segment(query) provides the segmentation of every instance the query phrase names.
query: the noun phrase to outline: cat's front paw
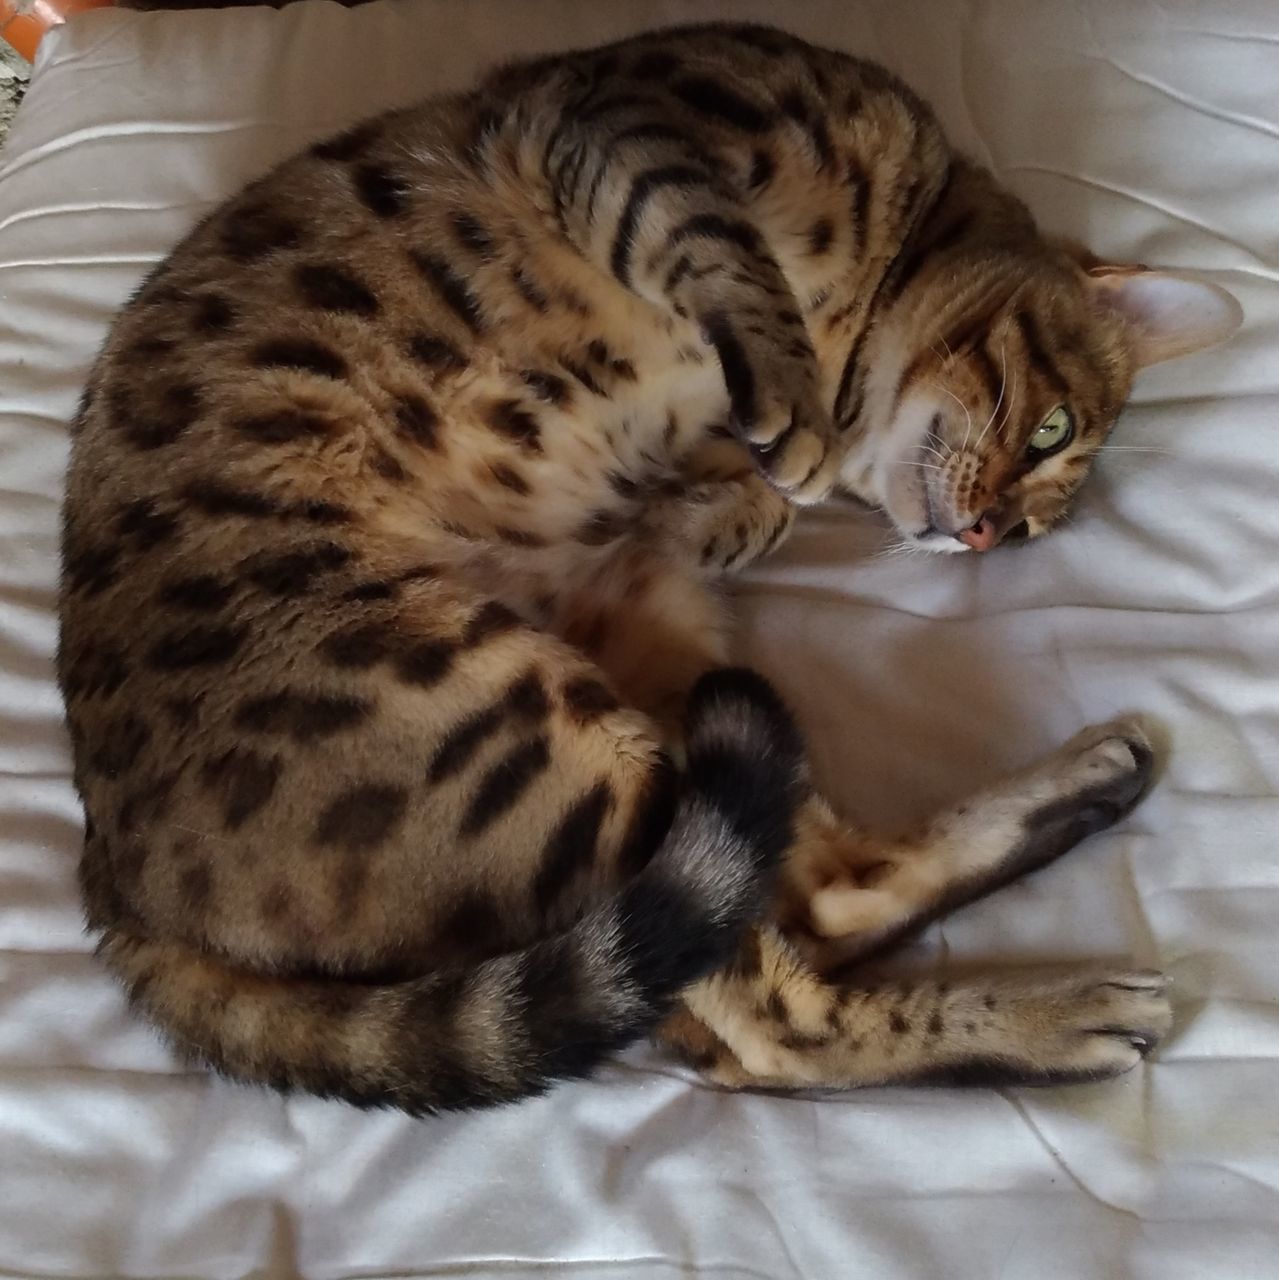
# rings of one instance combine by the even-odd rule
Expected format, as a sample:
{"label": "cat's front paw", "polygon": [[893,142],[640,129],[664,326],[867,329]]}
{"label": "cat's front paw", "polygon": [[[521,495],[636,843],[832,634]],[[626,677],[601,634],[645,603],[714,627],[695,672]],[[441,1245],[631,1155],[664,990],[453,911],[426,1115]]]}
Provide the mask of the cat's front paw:
{"label": "cat's front paw", "polygon": [[828,496],[838,476],[839,460],[837,434],[829,416],[821,406],[781,399],[743,432],[758,467],[770,484],[795,505],[814,505]]}
{"label": "cat's front paw", "polygon": [[760,473],[788,500],[799,505],[811,505],[827,497],[837,477],[839,464],[839,436],[832,419],[822,403],[815,355],[807,342],[800,342],[782,325],[775,331],[763,324],[753,333],[742,331],[721,312],[704,318],[704,335],[719,357],[730,404],[730,423],[735,434],[748,445]]}

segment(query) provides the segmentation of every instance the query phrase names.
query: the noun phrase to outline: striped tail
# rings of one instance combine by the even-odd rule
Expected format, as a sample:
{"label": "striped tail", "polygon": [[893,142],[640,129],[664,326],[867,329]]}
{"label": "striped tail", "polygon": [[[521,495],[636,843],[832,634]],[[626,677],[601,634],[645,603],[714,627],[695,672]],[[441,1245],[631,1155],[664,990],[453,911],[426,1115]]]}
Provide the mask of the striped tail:
{"label": "striped tail", "polygon": [[266,976],[236,969],[183,943],[148,940],[114,928],[105,934],[99,950],[139,1007],[186,1054],[236,1079],[337,1097],[361,1106],[394,1106],[415,1114],[499,1104],[539,1094],[556,1081],[583,1077],[613,1053],[646,1034],[669,1012],[682,989],[728,961],[744,928],[765,913],[775,868],[790,840],[792,817],[805,789],[802,744],[789,714],[765,680],[746,670],[724,669],[702,678],[690,698],[686,736],[688,763],[672,825],[644,870],[563,933],[476,965],[389,985]]}

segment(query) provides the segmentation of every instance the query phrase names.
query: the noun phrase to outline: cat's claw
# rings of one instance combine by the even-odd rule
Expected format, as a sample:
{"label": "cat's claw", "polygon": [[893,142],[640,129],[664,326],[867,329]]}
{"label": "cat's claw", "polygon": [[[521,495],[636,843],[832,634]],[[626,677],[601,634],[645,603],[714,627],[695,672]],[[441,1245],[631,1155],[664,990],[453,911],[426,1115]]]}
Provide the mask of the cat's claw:
{"label": "cat's claw", "polygon": [[773,487],[795,505],[814,505],[828,496],[838,475],[837,434],[831,421],[820,406],[809,408],[797,403],[778,402],[769,412],[762,413],[743,434],[760,471]]}

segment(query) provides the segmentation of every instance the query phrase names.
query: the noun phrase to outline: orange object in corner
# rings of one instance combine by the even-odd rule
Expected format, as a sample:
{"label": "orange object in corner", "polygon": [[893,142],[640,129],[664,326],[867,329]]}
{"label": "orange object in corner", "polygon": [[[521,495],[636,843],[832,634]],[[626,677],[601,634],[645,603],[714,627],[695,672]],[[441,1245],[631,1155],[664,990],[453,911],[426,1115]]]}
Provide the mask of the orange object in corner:
{"label": "orange object in corner", "polygon": [[40,41],[47,30],[63,23],[75,13],[94,8],[112,6],[116,0],[0,0],[0,36],[24,58],[33,62]]}

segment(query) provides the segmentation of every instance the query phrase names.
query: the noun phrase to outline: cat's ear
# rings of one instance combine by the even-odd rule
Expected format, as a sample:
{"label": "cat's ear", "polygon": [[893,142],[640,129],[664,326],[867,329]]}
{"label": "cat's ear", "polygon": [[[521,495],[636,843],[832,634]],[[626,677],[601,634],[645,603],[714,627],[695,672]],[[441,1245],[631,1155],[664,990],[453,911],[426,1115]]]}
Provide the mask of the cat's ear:
{"label": "cat's ear", "polygon": [[1237,300],[1226,290],[1204,281],[1138,266],[1117,266],[1095,263],[1084,268],[1095,304],[1123,317],[1137,368],[1145,367],[1223,342],[1235,333],[1243,321],[1243,311]]}

